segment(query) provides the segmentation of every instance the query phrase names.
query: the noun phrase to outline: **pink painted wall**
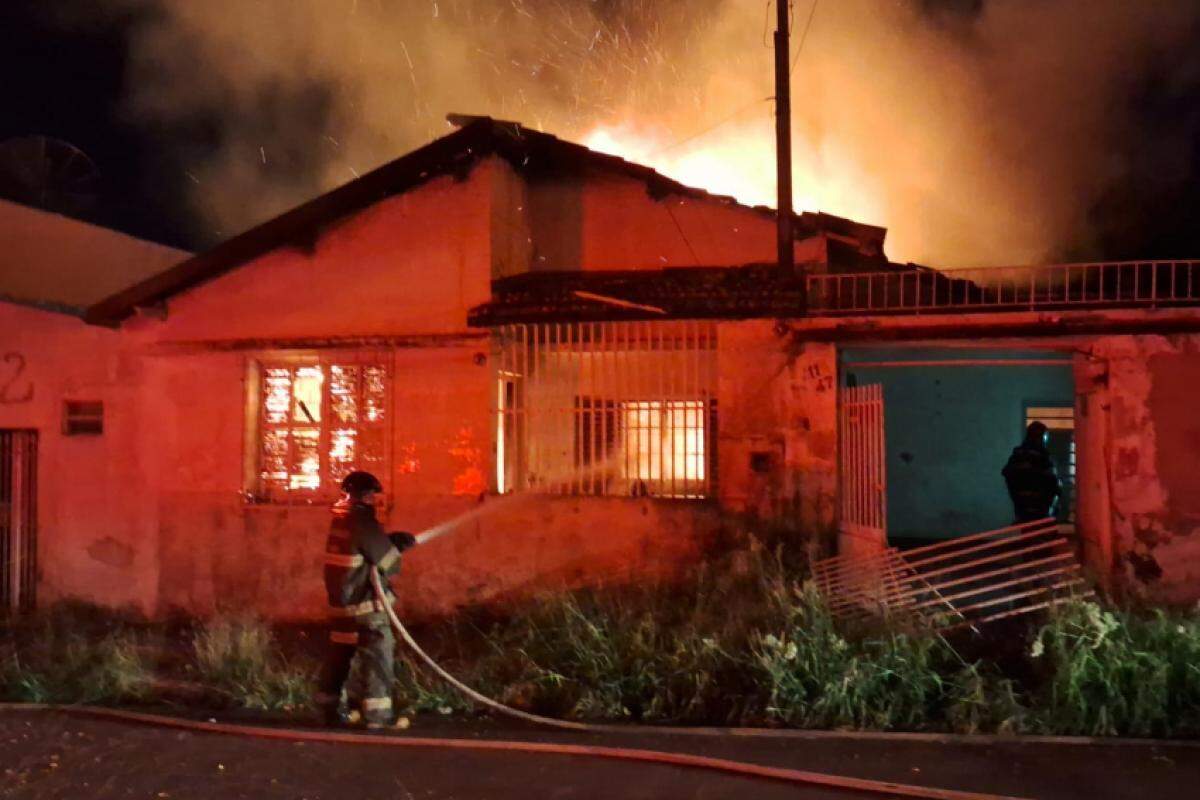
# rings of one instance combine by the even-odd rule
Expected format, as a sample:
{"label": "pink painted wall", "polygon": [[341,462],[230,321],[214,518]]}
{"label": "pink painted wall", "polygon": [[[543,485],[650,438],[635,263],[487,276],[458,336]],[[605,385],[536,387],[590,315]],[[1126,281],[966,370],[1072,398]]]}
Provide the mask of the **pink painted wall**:
{"label": "pink painted wall", "polygon": [[832,538],[836,517],[837,465],[837,366],[835,346],[823,343],[793,343],[789,335],[777,331],[770,320],[721,324],[719,336],[719,490],[722,507],[767,519],[789,519],[805,531],[818,534],[813,546],[829,552],[836,545]]}
{"label": "pink painted wall", "polygon": [[[145,477],[133,443],[141,426],[134,390],[142,366],[119,349],[120,337],[113,331],[87,326],[77,318],[0,302],[0,428],[30,429],[38,431],[39,601],[48,603],[65,596],[84,595],[106,605],[151,607],[154,595],[153,531],[147,526],[144,513],[151,503],[143,488]],[[62,431],[63,401],[68,399],[104,402],[104,432],[101,436],[65,436]]]}
{"label": "pink painted wall", "polygon": [[[500,252],[497,275],[507,275],[525,271],[598,270],[643,270],[703,266],[739,266],[751,263],[770,263],[776,259],[776,230],[773,216],[714,197],[699,198],[674,195],[652,198],[643,182],[627,176],[599,175],[584,181],[550,180],[526,181],[510,173],[508,177],[503,181],[503,196],[521,210],[505,220],[504,229],[512,232],[516,245]],[[797,263],[826,261],[825,238],[815,237],[795,244]]]}
{"label": "pink painted wall", "polygon": [[1081,479],[1080,490],[1081,526],[1100,572],[1108,568],[1115,590],[1155,602],[1190,604],[1200,600],[1200,506],[1196,499],[1200,487],[1200,427],[1195,416],[1195,398],[1200,389],[1200,335],[1100,337],[1089,344],[1077,373],[1077,389],[1081,395],[1078,419]]}
{"label": "pink painted wall", "polygon": [[[357,336],[424,337],[422,347],[390,345],[379,350],[394,366],[391,493],[385,521],[393,528],[417,531],[476,508],[488,510],[458,531],[411,555],[405,568],[404,610],[415,617],[446,612],[465,604],[524,596],[555,587],[640,575],[669,575],[700,560],[721,523],[715,506],[674,501],[557,498],[513,505],[486,493],[494,478],[492,398],[494,378],[486,332],[466,329],[467,309],[488,299],[490,278],[531,251],[511,195],[525,191],[508,167],[494,160],[477,167],[466,180],[440,179],[329,226],[308,251],[284,247],[168,301],[167,319],[132,318],[116,338],[134,366],[127,402],[139,425],[100,460],[125,462],[139,477],[138,498],[127,510],[139,535],[130,574],[147,611],[200,613],[251,608],[279,618],[314,618],[324,613],[320,568],[329,515],[325,506],[247,504],[244,500],[248,361],[307,352],[290,340],[345,339],[339,348],[353,350]],[[773,228],[758,215],[718,204],[684,209],[680,218],[698,229],[709,226],[705,256],[738,264],[756,260],[773,248]],[[640,232],[604,231],[604,225],[625,226],[625,217],[583,218],[591,268],[617,266],[600,254],[612,243],[614,258],[635,259],[640,236],[644,254],[658,253],[652,235],[671,242],[675,228],[644,224]],[[640,186],[611,185],[602,192],[589,186],[589,209],[654,203]],[[64,587],[83,597],[102,597],[84,571],[70,571]],[[732,238],[745,219],[760,232],[739,253]],[[750,399],[759,373],[752,370],[728,385]],[[56,536],[67,548],[78,548],[87,535],[64,528]],[[779,342],[768,338],[753,342],[778,355]],[[738,357],[757,363],[747,344]],[[732,405],[725,412],[733,425],[740,414]],[[715,233],[722,215],[728,217],[725,233]]]}
{"label": "pink painted wall", "polygon": [[[405,456],[394,461],[390,506],[381,514],[388,528],[418,531],[482,506],[483,514],[407,557],[401,591],[404,613],[415,618],[450,612],[463,605],[530,596],[548,589],[638,575],[669,575],[700,559],[718,523],[713,510],[686,504],[618,499],[539,498],[535,501],[513,501],[472,491],[474,473],[488,480],[492,468],[489,392],[493,382],[489,365],[478,363],[479,347],[460,346],[395,350],[394,447]],[[201,353],[157,358],[149,383],[163,400],[150,418],[161,451],[157,460],[157,614],[179,611],[195,614],[250,608],[279,619],[320,619],[326,605],[319,577],[330,513],[324,505],[247,505],[242,499],[242,424],[244,359],[254,354]]]}
{"label": "pink painted wall", "polygon": [[175,296],[168,303],[167,321],[141,326],[150,339],[161,341],[199,341],[454,332],[464,330],[467,310],[490,297],[490,216],[492,164],[481,164],[463,181],[441,176],[410,192],[384,200],[321,231],[312,248],[282,247],[198,287]]}

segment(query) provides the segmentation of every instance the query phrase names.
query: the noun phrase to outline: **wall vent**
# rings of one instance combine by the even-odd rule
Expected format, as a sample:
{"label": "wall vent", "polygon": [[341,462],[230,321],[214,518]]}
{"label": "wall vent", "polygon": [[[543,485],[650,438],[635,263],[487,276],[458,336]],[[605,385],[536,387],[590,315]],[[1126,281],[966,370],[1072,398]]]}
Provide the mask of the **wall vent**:
{"label": "wall vent", "polygon": [[68,436],[87,435],[98,435],[103,433],[103,403],[99,401],[69,401],[64,402],[63,433]]}

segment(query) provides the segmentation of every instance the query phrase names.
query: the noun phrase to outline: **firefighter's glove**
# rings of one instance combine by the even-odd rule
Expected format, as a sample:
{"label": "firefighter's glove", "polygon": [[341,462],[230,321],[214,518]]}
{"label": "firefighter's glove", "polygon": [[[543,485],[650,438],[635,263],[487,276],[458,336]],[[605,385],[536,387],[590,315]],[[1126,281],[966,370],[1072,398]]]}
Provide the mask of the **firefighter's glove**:
{"label": "firefighter's glove", "polygon": [[395,532],[387,535],[392,544],[398,551],[403,552],[417,544],[416,538],[413,534],[406,532]]}

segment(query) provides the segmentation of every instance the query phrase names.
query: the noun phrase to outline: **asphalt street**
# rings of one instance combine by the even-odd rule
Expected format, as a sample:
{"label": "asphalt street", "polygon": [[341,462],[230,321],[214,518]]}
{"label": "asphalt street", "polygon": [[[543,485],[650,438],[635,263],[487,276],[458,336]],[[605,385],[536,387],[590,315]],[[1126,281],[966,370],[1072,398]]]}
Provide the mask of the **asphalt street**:
{"label": "asphalt street", "polygon": [[[570,756],[283,742],[173,730],[45,712],[0,712],[0,798],[282,798],[316,800],[427,799],[606,798],[847,798],[867,795],[791,785],[686,768]],[[407,735],[561,742],[675,751],[863,778],[1034,798],[1193,798],[1200,787],[1200,748],[1177,745],[1073,745],[1011,742],[974,744],[832,736],[791,738],[645,733],[590,735],[545,732],[499,723],[420,718]]]}

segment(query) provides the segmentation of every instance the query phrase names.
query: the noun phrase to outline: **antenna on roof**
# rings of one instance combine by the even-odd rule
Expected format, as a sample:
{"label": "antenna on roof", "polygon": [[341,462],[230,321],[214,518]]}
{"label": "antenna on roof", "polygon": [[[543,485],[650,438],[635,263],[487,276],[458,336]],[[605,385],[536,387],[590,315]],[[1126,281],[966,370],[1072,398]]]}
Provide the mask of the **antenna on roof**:
{"label": "antenna on roof", "polygon": [[95,203],[100,174],[92,160],[78,148],[62,140],[40,135],[32,135],[8,139],[0,143],[0,197],[45,210],[71,215],[78,215],[90,210]]}

